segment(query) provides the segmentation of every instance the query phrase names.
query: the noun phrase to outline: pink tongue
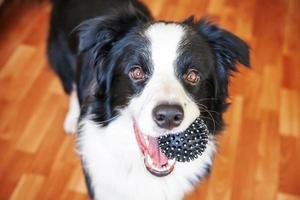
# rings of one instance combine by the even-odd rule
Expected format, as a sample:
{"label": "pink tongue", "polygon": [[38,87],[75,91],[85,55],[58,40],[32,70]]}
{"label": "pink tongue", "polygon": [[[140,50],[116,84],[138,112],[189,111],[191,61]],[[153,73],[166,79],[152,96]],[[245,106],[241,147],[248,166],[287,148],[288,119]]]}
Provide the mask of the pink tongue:
{"label": "pink tongue", "polygon": [[149,137],[149,141],[148,152],[154,163],[157,167],[161,167],[167,164],[168,160],[168,158],[161,152],[157,142],[157,139],[154,137]]}

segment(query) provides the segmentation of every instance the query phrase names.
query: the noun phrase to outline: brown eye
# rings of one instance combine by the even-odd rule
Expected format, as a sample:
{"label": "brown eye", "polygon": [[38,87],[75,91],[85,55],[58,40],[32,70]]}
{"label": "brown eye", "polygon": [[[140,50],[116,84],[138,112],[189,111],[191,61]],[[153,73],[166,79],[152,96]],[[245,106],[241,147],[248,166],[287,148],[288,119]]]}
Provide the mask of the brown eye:
{"label": "brown eye", "polygon": [[186,82],[192,85],[195,85],[199,82],[200,78],[199,72],[196,70],[191,70],[186,74],[185,74],[184,78]]}
{"label": "brown eye", "polygon": [[139,66],[134,66],[130,71],[130,78],[135,81],[143,80],[145,77],[145,75],[143,69]]}

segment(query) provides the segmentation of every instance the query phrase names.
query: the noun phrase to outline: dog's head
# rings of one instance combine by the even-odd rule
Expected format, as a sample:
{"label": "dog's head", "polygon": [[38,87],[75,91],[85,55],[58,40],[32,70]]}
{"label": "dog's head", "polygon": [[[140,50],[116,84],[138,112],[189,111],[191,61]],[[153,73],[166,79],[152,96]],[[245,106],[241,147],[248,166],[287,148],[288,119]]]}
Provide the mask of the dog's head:
{"label": "dog's head", "polygon": [[157,146],[156,138],[165,134],[173,134],[186,130],[195,119],[200,116],[204,119],[211,133],[215,135],[223,126],[222,114],[227,106],[226,99],[228,95],[227,89],[229,76],[235,71],[237,62],[249,67],[249,58],[248,45],[236,36],[229,32],[220,28],[204,19],[196,22],[192,16],[182,23],[164,22],[154,22],[142,13],[134,11],[129,13],[92,19],[84,22],[75,30],[77,37],[75,45],[80,58],[81,71],[83,75],[78,82],[78,87],[91,88],[81,92],[80,96],[83,107],[82,115],[88,114],[93,116],[93,120],[105,126],[109,125],[120,113],[123,109],[127,109],[131,116],[138,144],[146,158],[146,166],[153,173],[160,175],[165,175],[172,171],[174,163],[166,159]]}

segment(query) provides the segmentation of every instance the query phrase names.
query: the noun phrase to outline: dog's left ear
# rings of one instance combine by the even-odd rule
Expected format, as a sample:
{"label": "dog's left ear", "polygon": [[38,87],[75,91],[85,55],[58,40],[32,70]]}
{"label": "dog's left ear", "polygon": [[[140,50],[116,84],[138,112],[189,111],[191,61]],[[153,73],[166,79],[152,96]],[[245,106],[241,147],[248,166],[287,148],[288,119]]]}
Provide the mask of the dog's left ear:
{"label": "dog's left ear", "polygon": [[219,27],[208,21],[205,18],[195,23],[194,27],[199,34],[206,38],[209,43],[213,49],[217,60],[217,64],[225,70],[231,70],[236,71],[236,63],[238,62],[242,64],[247,67],[250,67],[249,52],[249,47],[246,42],[241,39],[235,35]]}
{"label": "dog's left ear", "polygon": [[183,23],[191,27],[206,40],[212,49],[212,53],[214,54],[216,62],[216,71],[218,75],[219,85],[222,89],[223,94],[227,95],[227,87],[228,79],[231,73],[238,70],[236,67],[237,61],[247,67],[250,67],[249,52],[249,47],[246,42],[241,39],[235,35],[219,27],[208,21],[204,18],[197,22],[196,23],[193,16],[186,19]]}

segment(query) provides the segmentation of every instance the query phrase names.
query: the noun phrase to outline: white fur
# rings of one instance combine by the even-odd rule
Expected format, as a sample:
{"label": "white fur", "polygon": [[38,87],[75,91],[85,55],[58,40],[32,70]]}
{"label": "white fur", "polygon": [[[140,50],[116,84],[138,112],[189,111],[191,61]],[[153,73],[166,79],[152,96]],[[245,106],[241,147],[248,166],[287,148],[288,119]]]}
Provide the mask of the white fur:
{"label": "white fur", "polygon": [[[159,136],[163,134],[179,132],[185,130],[200,114],[200,110],[194,101],[188,96],[175,73],[176,65],[176,60],[178,56],[178,48],[185,33],[185,31],[183,27],[177,24],[156,23],[148,28],[145,34],[148,38],[151,44],[150,49],[153,66],[153,73],[149,81],[145,87],[141,95],[137,98],[133,98],[130,103],[129,108],[131,110],[132,114],[137,120],[139,126],[143,134],[151,136]],[[152,110],[158,105],[164,102],[182,105],[184,112],[184,119],[180,126],[168,132],[159,128],[152,119]]]}
{"label": "white fur", "polygon": [[69,104],[69,109],[64,122],[64,128],[65,132],[69,134],[73,134],[77,132],[77,126],[78,120],[80,113],[80,108],[78,100],[77,95],[76,89],[72,89],[74,90],[71,92]]}
{"label": "white fur", "polygon": [[206,172],[206,167],[212,163],[212,158],[215,151],[215,144],[213,138],[210,139],[206,149],[202,156],[192,162],[186,163],[177,162],[173,171],[168,175],[164,177],[157,177],[148,172],[144,164],[144,159],[136,141],[133,126],[132,116],[136,119],[143,134],[154,136],[158,136],[164,134],[164,130],[159,129],[152,120],[152,109],[161,102],[177,103],[183,106],[185,115],[182,124],[177,128],[171,131],[176,132],[184,130],[200,115],[199,109],[194,101],[187,95],[175,74],[176,60],[178,53],[178,47],[185,33],[184,29],[180,25],[158,23],[149,27],[145,34],[148,38],[151,44],[150,50],[154,69],[153,74],[143,91],[138,97],[133,97],[126,108],[120,111],[120,116],[105,127],[95,124],[88,116],[80,122],[80,134],[78,138],[78,151],[84,162],[86,170],[90,175],[96,199],[113,200],[121,199],[126,200],[178,200],[183,198],[185,193],[193,188],[193,182],[197,182],[198,178],[204,176]]}
{"label": "white fur", "polygon": [[194,188],[191,182],[195,182],[198,180],[197,176],[205,176],[207,165],[211,165],[213,155],[215,152],[215,145],[213,140],[210,140],[203,155],[196,160],[188,163],[176,163],[175,168],[172,173],[164,177],[156,177],[149,173],[145,167],[142,153],[137,144],[132,126],[132,120],[128,111],[124,110],[119,117],[108,126],[104,128],[98,126],[88,119],[84,120],[81,124],[82,128],[78,140],[78,151],[84,160],[87,170],[91,177],[96,199],[113,200],[121,199],[124,200],[179,200],[183,198],[184,194]]}

